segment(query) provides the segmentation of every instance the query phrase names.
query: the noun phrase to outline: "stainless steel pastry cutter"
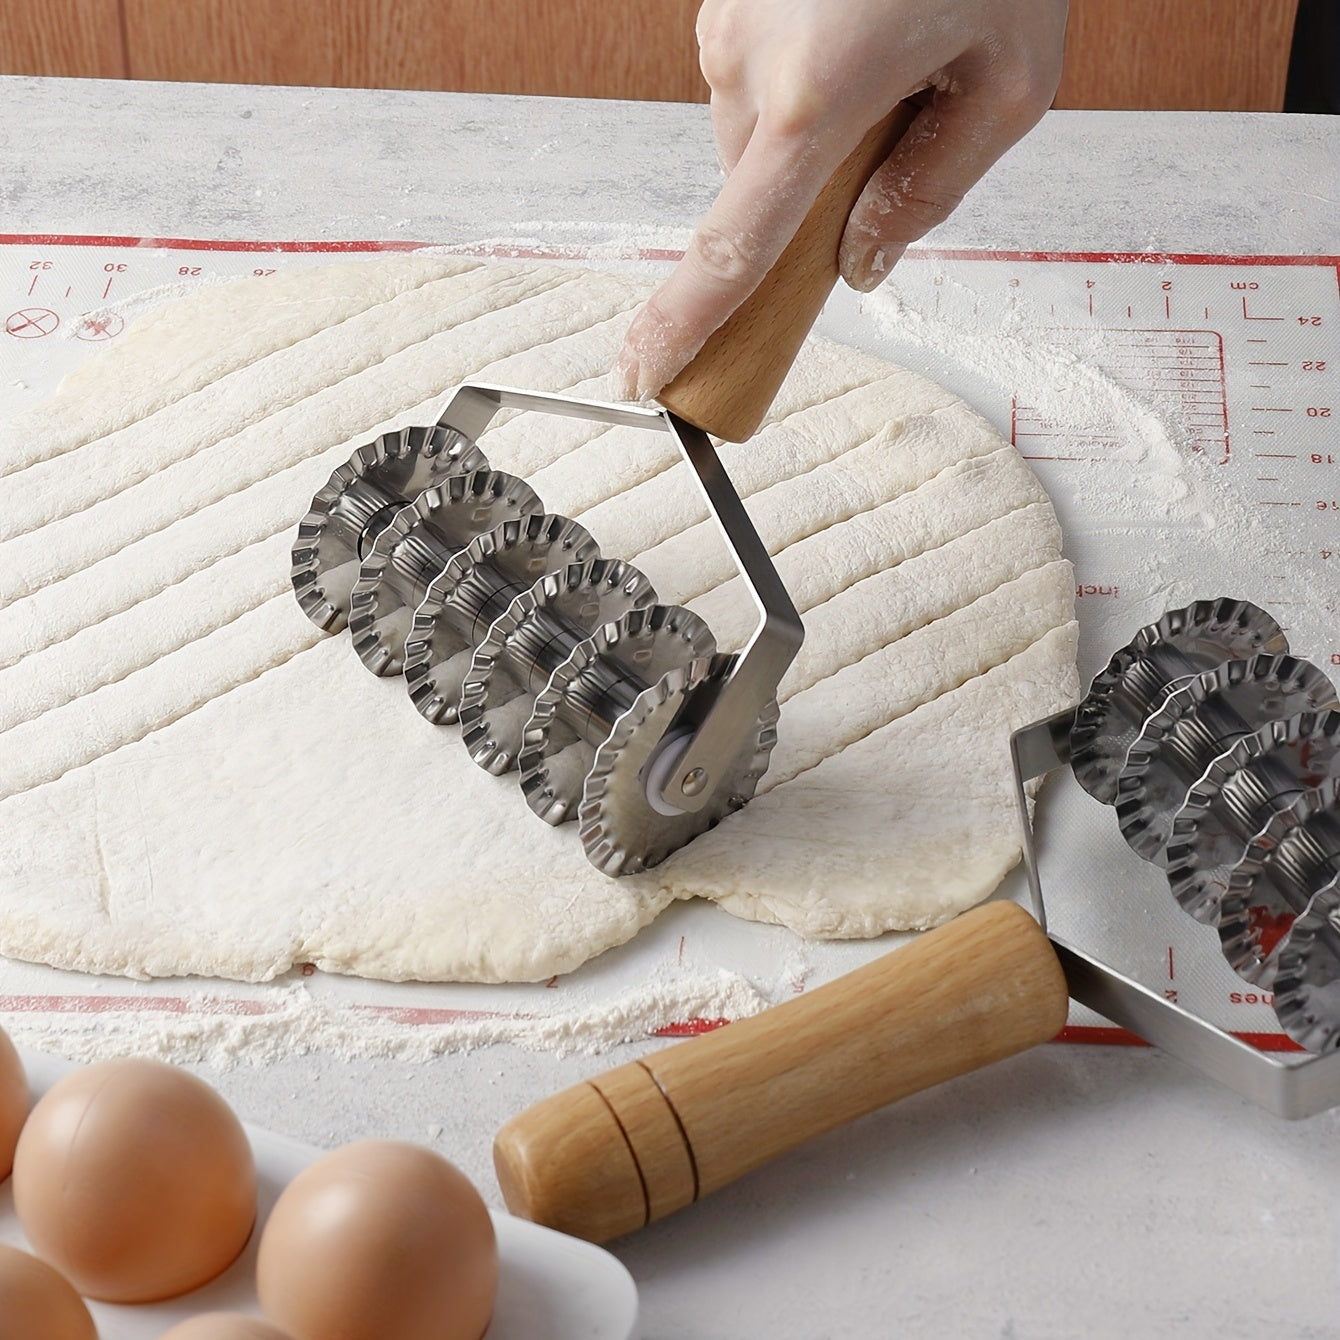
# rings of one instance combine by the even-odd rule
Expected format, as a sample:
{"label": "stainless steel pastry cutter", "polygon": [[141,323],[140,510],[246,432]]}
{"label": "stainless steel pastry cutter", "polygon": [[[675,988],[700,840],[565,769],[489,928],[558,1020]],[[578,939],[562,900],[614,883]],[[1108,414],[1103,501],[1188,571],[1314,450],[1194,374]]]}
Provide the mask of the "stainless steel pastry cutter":
{"label": "stainless steel pastry cutter", "polygon": [[1149,900],[1172,899],[1214,933],[1227,961],[1245,980],[1267,988],[1283,1029],[1311,1054],[1266,1052],[1194,1013],[1083,947],[1049,929],[1072,998],[1284,1117],[1304,1117],[1340,1103],[1340,820],[1340,720],[1334,685],[1315,667],[1288,654],[1284,635],[1269,614],[1246,602],[1224,599],[1198,602],[1143,629],[1110,662],[1079,707],[1023,728],[1011,739],[1033,915],[1047,927],[1039,857],[1029,816],[1031,785],[1067,764],[1092,797],[1113,806],[1126,843],[1149,863]]}
{"label": "stainless steel pastry cutter", "polygon": [[[376,675],[403,671],[410,698],[427,719],[442,724],[457,722],[474,761],[494,773],[516,769],[531,810],[553,825],[576,817],[582,844],[593,863],[612,876],[652,866],[751,797],[776,739],[776,689],[803,639],[802,623],[707,435],[662,407],[603,403],[482,384],[457,387],[435,426],[385,435],[359,450],[316,496],[294,547],[293,584],[302,608],[324,629],[346,622],[361,660]],[[688,464],[759,613],[758,625],[739,654],[720,654],[704,621],[683,607],[660,605],[646,577],[626,562],[602,558],[592,537],[574,521],[545,511],[522,480],[490,469],[474,442],[504,408],[573,417],[670,434]]]}
{"label": "stainless steel pastry cutter", "polygon": [[[575,818],[587,857],[610,876],[645,870],[749,800],[767,764],[776,736],[778,684],[802,642],[802,623],[707,435],[741,441],[759,425],[834,283],[840,235],[857,195],[917,110],[903,106],[867,135],[834,175],[785,252],[755,291],[661,395],[661,405],[611,404],[484,384],[458,386],[436,423],[383,435],[360,447],[315,496],[293,547],[292,584],[304,612],[324,630],[348,628],[361,661],[376,675],[402,674],[413,705],[432,723],[457,724],[473,760],[494,774],[516,770],[529,808],[552,825]],[[686,461],[756,606],[759,623],[739,653],[722,654],[705,622],[685,608],[660,604],[646,577],[628,563],[601,557],[596,540],[576,521],[550,512],[524,481],[490,469],[475,441],[501,409],[583,418],[671,435]]]}

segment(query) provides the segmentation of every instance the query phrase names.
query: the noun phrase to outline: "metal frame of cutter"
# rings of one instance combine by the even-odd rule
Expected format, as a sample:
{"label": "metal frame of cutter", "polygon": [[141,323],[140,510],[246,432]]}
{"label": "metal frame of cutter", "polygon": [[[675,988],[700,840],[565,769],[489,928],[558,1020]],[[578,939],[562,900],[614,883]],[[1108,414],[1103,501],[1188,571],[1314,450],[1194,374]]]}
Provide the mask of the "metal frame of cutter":
{"label": "metal frame of cutter", "polygon": [[803,624],[707,434],[660,406],[600,402],[480,383],[459,385],[437,421],[474,442],[500,410],[513,409],[590,420],[668,433],[678,444],[761,617],[726,679],[705,704],[690,705],[691,719],[678,724],[692,728],[692,736],[677,749],[676,757],[654,771],[662,800],[682,813],[703,808],[747,733],[771,698],[804,639]]}
{"label": "metal frame of cutter", "polygon": [[[1271,1055],[1199,1017],[1083,950],[1048,932],[1062,965],[1072,998],[1229,1087],[1280,1117],[1297,1120],[1340,1104],[1340,1053]],[[1070,735],[1076,712],[1072,709],[1021,728],[1010,738],[1024,858],[1034,915],[1044,930],[1047,926],[1039,865],[1033,839],[1026,785],[1069,763]]]}

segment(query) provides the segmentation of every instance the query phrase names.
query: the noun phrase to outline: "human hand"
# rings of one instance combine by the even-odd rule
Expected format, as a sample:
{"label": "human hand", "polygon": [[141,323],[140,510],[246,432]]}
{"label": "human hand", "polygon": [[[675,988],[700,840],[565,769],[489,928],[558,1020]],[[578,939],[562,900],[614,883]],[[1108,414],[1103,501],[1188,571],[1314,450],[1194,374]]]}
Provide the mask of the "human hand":
{"label": "human hand", "polygon": [[1061,73],[1066,0],[761,0],[704,0],[697,25],[702,70],[709,85],[714,133],[727,178],[715,202],[701,221],[684,258],[633,319],[615,370],[616,390],[626,398],[648,399],[668,384],[761,281],[797,230],[825,183],[866,132],[904,99],[920,95],[923,109],[870,180],[848,217],[839,252],[839,272],[851,287],[867,292],[882,280],[909,244],[943,221],[990,166],[1037,122],[1052,100]]}

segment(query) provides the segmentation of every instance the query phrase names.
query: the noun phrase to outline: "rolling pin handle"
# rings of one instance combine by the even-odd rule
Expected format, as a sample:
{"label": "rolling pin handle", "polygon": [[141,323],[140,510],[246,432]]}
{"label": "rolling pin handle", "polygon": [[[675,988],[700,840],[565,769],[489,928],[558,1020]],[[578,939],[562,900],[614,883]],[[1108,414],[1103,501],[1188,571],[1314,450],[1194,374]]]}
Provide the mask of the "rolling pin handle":
{"label": "rolling pin handle", "polygon": [[744,441],[753,433],[766,414],[839,275],[839,249],[849,214],[868,181],[921,109],[912,103],[900,103],[889,116],[870,130],[828,181],[791,241],[756,289],[706,342],[696,356],[658,396],[660,403],[690,424],[726,441]]}

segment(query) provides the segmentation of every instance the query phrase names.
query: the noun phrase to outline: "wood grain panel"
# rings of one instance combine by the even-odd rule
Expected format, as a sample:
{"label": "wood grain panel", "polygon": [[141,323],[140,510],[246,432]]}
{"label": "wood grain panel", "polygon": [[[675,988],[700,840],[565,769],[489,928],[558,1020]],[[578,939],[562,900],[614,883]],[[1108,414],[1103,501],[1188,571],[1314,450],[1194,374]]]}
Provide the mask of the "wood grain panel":
{"label": "wood grain panel", "polygon": [[1282,109],[1297,0],[1071,0],[1066,39],[1066,64],[1054,106],[1065,108],[1219,110],[1278,110]]}
{"label": "wood grain panel", "polygon": [[[443,89],[460,91],[703,101],[707,92],[697,68],[693,23],[699,0],[652,0],[621,4],[606,0],[287,0],[266,5],[256,0],[0,0],[0,72],[260,83]],[[1282,107],[1297,0],[1072,0],[1064,69],[1057,107],[1270,110]]]}
{"label": "wood grain panel", "polygon": [[707,98],[697,66],[693,24],[699,0],[662,0],[645,4],[620,4],[605,0],[511,0],[314,0],[266,5],[243,0],[124,0],[131,75],[141,78],[455,90],[459,91],[695,101]]}
{"label": "wood grain panel", "polygon": [[118,0],[0,0],[0,73],[58,76],[123,77],[127,72]]}

